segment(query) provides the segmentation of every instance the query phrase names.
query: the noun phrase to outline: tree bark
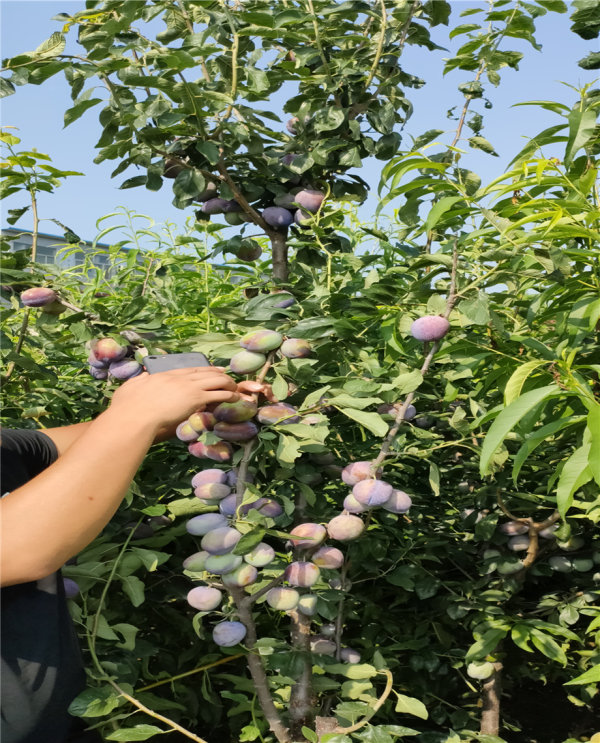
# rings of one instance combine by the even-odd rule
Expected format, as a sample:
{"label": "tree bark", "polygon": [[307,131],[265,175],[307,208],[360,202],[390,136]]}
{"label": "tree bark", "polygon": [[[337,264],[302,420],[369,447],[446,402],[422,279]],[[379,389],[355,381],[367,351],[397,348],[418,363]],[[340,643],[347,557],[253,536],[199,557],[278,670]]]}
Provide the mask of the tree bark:
{"label": "tree bark", "polygon": [[273,278],[281,282],[287,282],[288,278],[288,259],[287,232],[283,232],[269,231],[269,237],[271,241],[272,251]]}
{"label": "tree bark", "polygon": [[489,735],[498,736],[499,732],[500,724],[501,688],[501,676],[502,664],[497,661],[494,665],[494,671],[490,677],[484,681],[482,689],[482,700],[483,704],[481,718],[480,729],[480,733]]}
{"label": "tree bark", "polygon": [[298,653],[302,660],[302,669],[300,674],[291,690],[289,710],[290,720],[290,730],[293,740],[304,740],[301,730],[302,726],[312,727],[315,712],[312,685],[312,664],[310,652],[310,618],[295,610],[289,613],[291,624],[291,640],[294,651]]}

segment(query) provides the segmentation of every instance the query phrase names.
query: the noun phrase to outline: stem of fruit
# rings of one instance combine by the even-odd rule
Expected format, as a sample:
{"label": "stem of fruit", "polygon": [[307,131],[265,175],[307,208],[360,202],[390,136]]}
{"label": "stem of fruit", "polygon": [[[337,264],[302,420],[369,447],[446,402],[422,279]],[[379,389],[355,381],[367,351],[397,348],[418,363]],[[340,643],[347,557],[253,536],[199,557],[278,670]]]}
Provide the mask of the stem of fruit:
{"label": "stem of fruit", "polygon": [[246,638],[246,646],[248,650],[247,661],[249,670],[255,685],[256,694],[262,711],[269,725],[270,729],[279,743],[291,743],[289,731],[284,725],[275,706],[269,687],[266,672],[261,657],[254,649],[257,641],[256,628],[250,606],[242,588],[232,587],[229,590],[237,608],[240,621],[245,625],[247,631]]}

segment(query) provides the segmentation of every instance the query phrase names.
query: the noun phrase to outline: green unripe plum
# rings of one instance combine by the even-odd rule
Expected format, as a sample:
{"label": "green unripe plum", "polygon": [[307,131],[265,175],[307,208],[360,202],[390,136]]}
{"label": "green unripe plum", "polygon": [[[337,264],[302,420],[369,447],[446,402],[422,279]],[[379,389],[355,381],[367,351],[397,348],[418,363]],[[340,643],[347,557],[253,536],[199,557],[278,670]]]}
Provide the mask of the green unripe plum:
{"label": "green unripe plum", "polygon": [[224,218],[227,223],[232,226],[239,226],[246,222],[245,218],[242,214],[235,212],[229,212],[224,214]]}
{"label": "green unripe plum", "polygon": [[229,484],[227,481],[227,477],[228,473],[226,471],[214,468],[210,468],[208,469],[202,470],[194,475],[191,482],[192,487],[195,488],[207,483]]}
{"label": "green unripe plum", "polygon": [[224,621],[215,626],[212,634],[213,640],[218,646],[225,647],[231,647],[240,643],[246,635],[246,628],[242,623],[233,621]]}
{"label": "green unripe plum", "polygon": [[266,356],[263,354],[244,350],[234,355],[230,360],[230,368],[233,373],[242,374],[248,374],[258,370],[266,363]]}
{"label": "green unripe plum", "polygon": [[494,671],[494,665],[490,662],[471,662],[467,667],[466,673],[471,678],[479,680],[484,680],[490,677]]}
{"label": "green unripe plum", "polygon": [[287,338],[282,344],[280,350],[284,357],[292,359],[309,357],[312,352],[312,348],[309,342],[303,339]]}
{"label": "green unripe plum", "polygon": [[314,616],[317,611],[318,596],[314,594],[304,594],[299,599],[297,608],[299,612],[307,616]]}
{"label": "green unripe plum", "polygon": [[359,537],[364,530],[365,526],[363,521],[358,516],[341,514],[330,520],[327,526],[327,532],[332,539],[343,542],[350,541]]}
{"label": "green unripe plum", "polygon": [[505,561],[499,562],[497,568],[498,573],[502,575],[511,575],[516,573],[523,569],[523,562],[519,560],[516,561],[506,560]]}
{"label": "green unripe plum", "polygon": [[[260,245],[257,241],[250,239],[244,239],[236,250],[235,253],[238,259],[245,262],[255,262],[262,254],[262,249]],[[248,221],[244,217],[243,221]]]}
{"label": "green unripe plum", "polygon": [[205,560],[209,557],[209,553],[205,551],[199,551],[185,558],[183,562],[183,568],[191,572],[203,572],[205,569]]}
{"label": "green unripe plum", "polygon": [[216,419],[212,412],[194,412],[188,419],[186,423],[199,433],[212,430],[216,422]]}
{"label": "green unripe plum", "polygon": [[204,483],[195,488],[194,493],[197,498],[208,501],[217,501],[223,499],[231,493],[231,489],[227,484],[212,482]]}
{"label": "green unripe plum", "polygon": [[530,530],[527,524],[517,521],[510,521],[499,525],[500,531],[505,534],[510,536],[527,534],[526,533]]}
{"label": "green unripe plum", "polygon": [[235,402],[229,403],[225,402],[218,405],[213,412],[214,417],[217,421],[231,423],[238,423],[248,421],[256,415],[257,411],[257,404],[251,401],[242,399]]}
{"label": "green unripe plum", "polygon": [[297,607],[300,599],[300,594],[294,589],[282,587],[276,587],[269,590],[266,595],[266,602],[274,609],[281,611],[290,611]]}
{"label": "green unripe plum", "polygon": [[22,292],[20,296],[20,299],[23,305],[29,307],[42,307],[50,304],[57,300],[57,296],[56,292],[49,288],[43,287],[33,287]]}
{"label": "green unripe plum", "polygon": [[331,640],[325,638],[317,637],[311,641],[311,651],[316,654],[332,656],[335,654],[337,648],[336,643]]}
{"label": "green unripe plum", "polygon": [[108,364],[122,359],[127,354],[127,346],[122,345],[112,338],[104,338],[92,342],[91,347],[91,351],[97,360]]}
{"label": "green unripe plum", "polygon": [[507,546],[509,550],[514,551],[526,551],[529,547],[530,543],[530,539],[528,535],[519,535],[511,537],[508,541]]}
{"label": "green unripe plum", "polygon": [[371,479],[360,480],[353,488],[352,494],[357,501],[369,507],[379,506],[386,502],[391,495],[393,490],[392,486],[383,480]]}
{"label": "green unripe plum", "polygon": [[297,410],[292,406],[285,403],[275,403],[277,404],[267,405],[259,408],[257,417],[260,423],[267,425],[271,425],[297,423],[300,419],[297,414]]}
{"label": "green unripe plum", "polygon": [[221,575],[228,573],[237,568],[242,562],[242,557],[231,553],[220,555],[208,554],[205,560],[203,569],[212,574]]}
{"label": "green unripe plum", "polygon": [[251,421],[247,421],[240,423],[229,423],[224,421],[220,421],[215,424],[213,431],[219,437],[227,441],[234,442],[243,442],[248,441],[253,438],[258,434],[258,427]]}
{"label": "green unripe plum", "polygon": [[383,503],[382,506],[387,511],[398,514],[403,514],[409,511],[412,504],[412,501],[409,495],[403,491],[399,490],[393,490],[391,495],[388,500]]}
{"label": "green unripe plum", "polygon": [[285,579],[291,585],[301,587],[309,587],[315,584],[318,580],[320,576],[320,570],[318,566],[311,562],[296,561],[289,564],[284,573]]}
{"label": "green unripe plum", "polygon": [[65,312],[67,308],[60,300],[55,300],[55,301],[45,305],[41,309],[42,313],[57,316]]}
{"label": "green unripe plum", "polygon": [[202,549],[214,555],[223,555],[232,551],[243,535],[235,529],[230,527],[219,527],[207,533],[203,538],[201,542]]}
{"label": "green unripe plum", "polygon": [[295,547],[307,549],[318,547],[326,538],[327,532],[324,526],[316,523],[302,523],[292,529],[290,533],[290,541]]}
{"label": "green unripe plum", "polygon": [[558,545],[562,550],[570,552],[580,549],[585,546],[585,541],[582,537],[578,536],[573,536],[567,541],[557,542]]}
{"label": "green unripe plum", "polygon": [[593,560],[588,558],[575,558],[572,562],[574,570],[580,572],[587,572],[593,570],[594,566]]}
{"label": "green unripe plum", "polygon": [[271,546],[263,542],[258,543],[251,551],[243,556],[243,558],[246,562],[255,567],[263,567],[272,562],[275,557],[275,551]]}
{"label": "green unripe plum", "polygon": [[361,659],[361,656],[359,652],[351,648],[343,648],[340,652],[340,659],[345,662],[352,664],[360,663]]}
{"label": "green unripe plum", "polygon": [[207,445],[202,442],[196,442],[188,444],[188,450],[191,455],[200,458],[207,458],[219,462],[224,462],[230,460],[233,454],[233,450],[231,446],[228,442],[222,441],[216,444]]}
{"label": "green unripe plum", "polygon": [[320,547],[312,556],[311,559],[319,568],[336,569],[341,567],[344,561],[344,555],[338,548],[327,546]]}
{"label": "green unripe plum", "polygon": [[226,527],[228,523],[226,517],[219,513],[205,513],[193,517],[186,522],[186,529],[189,534],[196,536],[203,536],[215,529]]}
{"label": "green unripe plum", "polygon": [[352,493],[349,493],[345,498],[343,502],[343,506],[345,510],[352,514],[363,513],[369,510],[369,506],[363,504],[356,500],[356,499]]}
{"label": "green unripe plum", "polygon": [[[357,461],[350,464],[343,468],[341,475],[343,482],[348,485],[352,486],[356,485],[359,481],[372,478],[371,469],[371,461]],[[380,477],[380,472],[378,472],[376,477]]]}
{"label": "green unripe plum", "polygon": [[568,557],[560,555],[551,556],[548,562],[551,569],[557,572],[568,573],[572,572],[573,568],[572,561]]}
{"label": "green unripe plum", "polygon": [[184,421],[177,426],[176,431],[176,437],[180,440],[187,443],[197,441],[199,434],[188,422],[189,421]]}
{"label": "green unripe plum", "polygon": [[259,329],[245,334],[240,340],[240,345],[244,348],[249,351],[264,353],[277,349],[282,345],[283,339],[282,334],[275,331],[264,329]]}
{"label": "green unripe plum", "polygon": [[234,570],[222,575],[222,580],[225,585],[231,587],[245,587],[255,582],[258,575],[257,568],[250,564],[246,563],[240,565]]}
{"label": "green unripe plum", "polygon": [[450,328],[450,323],[446,318],[438,315],[427,315],[419,318],[413,322],[410,331],[413,337],[418,340],[424,342],[436,341],[440,340],[446,335]]}
{"label": "green unripe plum", "polygon": [[187,595],[188,604],[199,611],[211,611],[220,605],[222,598],[222,594],[218,589],[206,586],[199,586],[190,590]]}

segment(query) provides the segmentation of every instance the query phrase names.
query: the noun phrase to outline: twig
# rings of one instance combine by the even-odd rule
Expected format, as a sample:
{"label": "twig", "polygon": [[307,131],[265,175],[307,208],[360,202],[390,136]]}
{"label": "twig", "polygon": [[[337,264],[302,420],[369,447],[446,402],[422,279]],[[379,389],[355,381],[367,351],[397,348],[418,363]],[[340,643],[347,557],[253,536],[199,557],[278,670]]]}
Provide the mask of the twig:
{"label": "twig", "polygon": [[191,670],[153,683],[135,690],[136,693],[140,693],[181,679],[192,675],[232,661],[244,657],[244,653],[240,653],[223,658],[211,663],[195,668]]}
{"label": "twig", "polygon": [[387,14],[385,6],[385,0],[380,0],[381,12],[381,17],[380,36],[375,55],[365,86],[365,90],[367,90],[372,82],[382,55],[383,46],[385,41],[385,34],[387,27]]}

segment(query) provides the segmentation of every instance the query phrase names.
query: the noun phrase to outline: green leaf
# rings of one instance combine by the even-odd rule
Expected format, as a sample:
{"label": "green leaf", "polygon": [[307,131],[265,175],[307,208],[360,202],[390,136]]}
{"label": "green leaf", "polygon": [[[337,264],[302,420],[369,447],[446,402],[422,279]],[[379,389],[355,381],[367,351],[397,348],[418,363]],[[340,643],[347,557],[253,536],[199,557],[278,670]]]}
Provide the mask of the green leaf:
{"label": "green leaf", "polygon": [[272,391],[276,398],[280,400],[284,400],[288,395],[288,384],[282,376],[276,373],[275,379],[272,385]]}
{"label": "green leaf", "polygon": [[470,646],[465,658],[467,663],[473,660],[480,660],[494,651],[500,641],[507,635],[507,629],[490,629],[483,633],[482,637]]}
{"label": "green leaf", "polygon": [[522,365],[512,374],[505,387],[504,392],[504,405],[508,406],[519,397],[524,383],[534,369],[545,364],[545,361],[533,360]]}
{"label": "green leaf", "polygon": [[219,161],[220,156],[219,149],[215,143],[208,141],[198,142],[195,146],[197,151],[204,155],[207,159],[212,165],[216,165]]}
{"label": "green leaf", "polygon": [[435,202],[426,219],[423,228],[426,232],[432,230],[439,221],[445,212],[446,213],[456,203],[464,200],[462,196],[446,196]]}
{"label": "green leaf", "polygon": [[243,535],[232,552],[237,555],[244,555],[252,551],[262,540],[265,533],[265,529],[257,528]]}
{"label": "green leaf", "polygon": [[65,128],[79,118],[85,111],[103,101],[99,98],[93,98],[91,99],[82,101],[71,108],[66,110],[64,116],[64,126]]}
{"label": "green leaf", "polygon": [[569,135],[564,157],[564,163],[565,167],[569,167],[575,154],[590,141],[593,136],[595,131],[597,114],[594,110],[590,109],[583,111],[575,108],[569,115],[568,119],[569,123]]}
{"label": "green leaf", "polygon": [[564,685],[578,685],[585,684],[600,683],[600,663],[593,666],[582,674],[571,680],[565,683]]}
{"label": "green leaf", "polygon": [[394,692],[397,697],[397,702],[394,710],[399,713],[409,714],[424,719],[428,719],[428,713],[424,704],[418,699]]}
{"label": "green leaf", "polygon": [[584,420],[584,416],[574,416],[553,421],[528,436],[515,457],[512,473],[512,478],[516,482],[521,469],[528,456],[542,443],[547,440],[560,430],[569,426],[578,424]]}
{"label": "green leaf", "polygon": [[592,472],[588,466],[588,462],[591,449],[590,442],[576,449],[567,460],[562,469],[557,486],[557,508],[562,518],[564,518],[567,512],[572,505],[574,494],[581,486],[589,481],[592,477]]}
{"label": "green leaf", "polygon": [[123,590],[130,600],[134,607],[140,606],[145,601],[145,594],[144,592],[145,588],[144,584],[137,576],[129,575],[121,579]]}
{"label": "green leaf", "polygon": [[469,144],[472,148],[479,149],[487,153],[497,157],[498,155],[493,146],[488,140],[481,136],[475,136],[468,139]]}
{"label": "green leaf", "polygon": [[590,52],[587,56],[583,58],[578,61],[578,66],[586,70],[593,70],[600,69],[600,52]]}
{"label": "green leaf", "polygon": [[533,650],[528,643],[531,629],[525,624],[518,623],[513,626],[511,633],[511,638],[518,647],[527,652],[533,652]]}
{"label": "green leaf", "polygon": [[12,82],[4,78],[0,77],[0,98],[3,98],[13,94],[15,91],[15,87]]}
{"label": "green leaf", "polygon": [[206,182],[202,174],[194,168],[186,168],[178,174],[173,183],[173,192],[178,197],[195,197],[204,190],[206,186]]}
{"label": "green leaf", "polygon": [[483,477],[489,473],[492,458],[508,434],[528,412],[550,397],[564,394],[557,385],[553,384],[545,387],[529,391],[517,399],[507,407],[502,410],[493,423],[485,437],[482,447],[480,459],[480,472]]}
{"label": "green leaf", "polygon": [[591,472],[597,484],[600,485],[600,405],[595,403],[588,413],[587,424],[590,435],[590,447],[587,465]]}
{"label": "green leaf", "polygon": [[362,411],[351,408],[338,408],[339,411],[348,417],[365,427],[375,435],[381,437],[385,436],[389,428],[388,424],[383,420],[379,414],[375,413]]}
{"label": "green leaf", "polygon": [[148,739],[157,734],[164,734],[166,731],[156,726],[148,724],[139,724],[129,728],[122,728],[105,735],[105,739],[111,741],[143,741]]}
{"label": "green leaf", "polygon": [[65,38],[61,32],[54,32],[50,37],[39,46],[37,47],[33,53],[36,58],[48,58],[56,56],[60,54],[64,51],[66,44]]}
{"label": "green leaf", "polygon": [[70,704],[68,710],[70,714],[79,717],[97,717],[106,715],[119,706],[119,697],[116,692],[111,687],[105,686],[103,687],[89,688],[80,693]]}
{"label": "green leaf", "polygon": [[531,640],[538,650],[550,659],[559,662],[565,667],[567,663],[567,658],[564,652],[556,642],[549,636],[536,629],[531,629]]}
{"label": "green leaf", "polygon": [[301,729],[302,734],[309,743],[318,743],[318,738],[315,732],[307,727],[303,725]]}
{"label": "green leaf", "polygon": [[316,132],[327,131],[335,129],[342,125],[345,119],[345,114],[343,110],[338,108],[328,108],[326,109],[322,109],[316,112],[313,118],[313,125]]}

